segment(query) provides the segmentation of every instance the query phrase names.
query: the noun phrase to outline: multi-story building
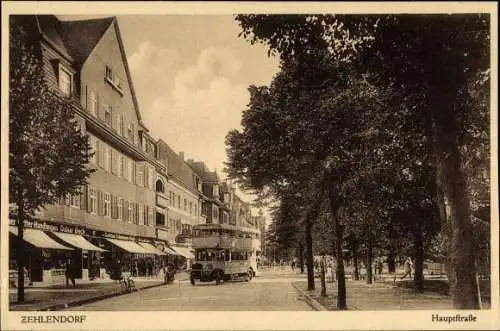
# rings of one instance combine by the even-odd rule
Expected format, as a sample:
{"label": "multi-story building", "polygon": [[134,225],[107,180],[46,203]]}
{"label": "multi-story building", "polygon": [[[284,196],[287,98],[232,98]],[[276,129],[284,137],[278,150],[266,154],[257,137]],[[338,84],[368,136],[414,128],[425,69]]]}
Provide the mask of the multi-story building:
{"label": "multi-story building", "polygon": [[229,224],[230,216],[230,209],[229,205],[230,199],[230,190],[226,184],[221,181],[216,171],[210,171],[207,167],[204,162],[196,162],[191,159],[188,159],[187,163],[199,177],[201,182],[201,192],[200,196],[201,202],[201,214],[207,224],[217,223],[222,224]]}
{"label": "multi-story building", "polygon": [[[102,277],[103,269],[109,269],[119,261],[125,269],[134,269],[133,265],[139,260],[139,270],[144,271],[159,256],[165,254],[158,250],[159,245],[168,246],[167,240],[159,240],[156,225],[166,221],[165,209],[172,206],[166,206],[164,192],[168,182],[167,165],[158,158],[157,144],[142,121],[117,21],[115,17],[77,21],[61,21],[54,16],[32,16],[32,32],[38,43],[48,84],[63,96],[73,100],[75,116],[82,133],[88,135],[94,153],[89,165],[96,170],[89,179],[87,187],[82,187],[79,195],[69,196],[57,205],[46,206],[37,216],[36,220],[25,223],[27,229],[25,239],[30,243],[29,260],[29,275],[32,281],[47,281],[61,274],[62,261],[71,256],[78,278]],[[186,211],[185,203],[182,199],[180,209]]]}
{"label": "multi-story building", "polygon": [[191,252],[192,229],[194,225],[199,224],[201,217],[201,202],[200,198],[201,188],[201,181],[199,177],[184,160],[184,155],[181,151],[178,155],[167,143],[160,139],[157,143],[158,151],[158,157],[163,160],[167,164],[168,172],[168,180],[166,184],[165,194],[168,196],[168,204],[166,208],[169,211],[163,226],[168,229],[166,240],[174,245],[171,247],[187,259],[187,267],[190,266],[189,260],[195,257]]}

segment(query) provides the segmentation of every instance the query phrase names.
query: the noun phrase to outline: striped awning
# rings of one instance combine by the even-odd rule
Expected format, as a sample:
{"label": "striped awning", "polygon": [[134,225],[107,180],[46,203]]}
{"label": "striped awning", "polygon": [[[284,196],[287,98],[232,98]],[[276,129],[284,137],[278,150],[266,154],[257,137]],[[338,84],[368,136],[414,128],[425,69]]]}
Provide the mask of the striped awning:
{"label": "striped awning", "polygon": [[[24,229],[23,234],[23,240],[31,244],[36,247],[41,248],[49,249],[72,250],[74,249],[63,245],[57,242],[53,239],[48,236],[44,231],[32,229]],[[14,226],[10,226],[8,231],[17,236],[18,234],[18,229]]]}

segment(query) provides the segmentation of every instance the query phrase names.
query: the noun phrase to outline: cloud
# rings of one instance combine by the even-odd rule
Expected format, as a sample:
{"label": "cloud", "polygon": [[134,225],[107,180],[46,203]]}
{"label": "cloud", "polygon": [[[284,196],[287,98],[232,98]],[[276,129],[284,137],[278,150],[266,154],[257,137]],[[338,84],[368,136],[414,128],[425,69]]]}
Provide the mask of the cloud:
{"label": "cloud", "polygon": [[248,103],[249,97],[246,84],[234,84],[231,78],[238,74],[241,69],[241,62],[235,58],[231,50],[225,49],[208,48],[201,51],[194,64],[181,71],[175,76],[173,88],[170,94],[157,97],[143,117],[146,124],[154,134],[162,138],[177,152],[184,151],[186,156],[205,161],[209,167],[216,168],[221,171],[226,158],[225,149],[225,137],[228,131],[235,128],[239,128],[240,124],[242,111]]}

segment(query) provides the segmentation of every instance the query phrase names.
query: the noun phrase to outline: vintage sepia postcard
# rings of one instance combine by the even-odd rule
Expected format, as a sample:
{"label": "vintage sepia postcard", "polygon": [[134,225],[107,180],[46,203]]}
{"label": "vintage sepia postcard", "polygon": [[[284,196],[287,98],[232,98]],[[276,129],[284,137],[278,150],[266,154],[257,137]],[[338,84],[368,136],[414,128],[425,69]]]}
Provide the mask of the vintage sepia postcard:
{"label": "vintage sepia postcard", "polygon": [[471,329],[492,330],[500,328],[499,286],[498,155],[498,56],[497,7],[491,2],[169,2],[2,2],[1,259],[1,330],[310,330]]}

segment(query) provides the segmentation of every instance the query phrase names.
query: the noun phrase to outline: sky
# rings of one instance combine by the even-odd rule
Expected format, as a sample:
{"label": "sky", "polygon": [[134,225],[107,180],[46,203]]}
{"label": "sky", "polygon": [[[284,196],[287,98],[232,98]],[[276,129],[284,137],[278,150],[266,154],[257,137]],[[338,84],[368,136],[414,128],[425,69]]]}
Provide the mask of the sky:
{"label": "sky", "polygon": [[[266,48],[262,45],[252,45],[239,36],[240,28],[232,15],[126,15],[117,17],[143,121],[153,137],[162,139],[177,152],[184,152],[186,160],[191,158],[205,162],[209,169],[216,169],[221,177],[225,177],[223,164],[226,159],[225,144],[225,136],[231,129],[240,129],[241,116],[249,101],[249,94],[247,89],[249,85],[268,85],[278,69],[278,59],[268,57]],[[59,15],[60,19],[82,19],[82,17]],[[243,199],[249,201],[252,197],[240,192]]]}

